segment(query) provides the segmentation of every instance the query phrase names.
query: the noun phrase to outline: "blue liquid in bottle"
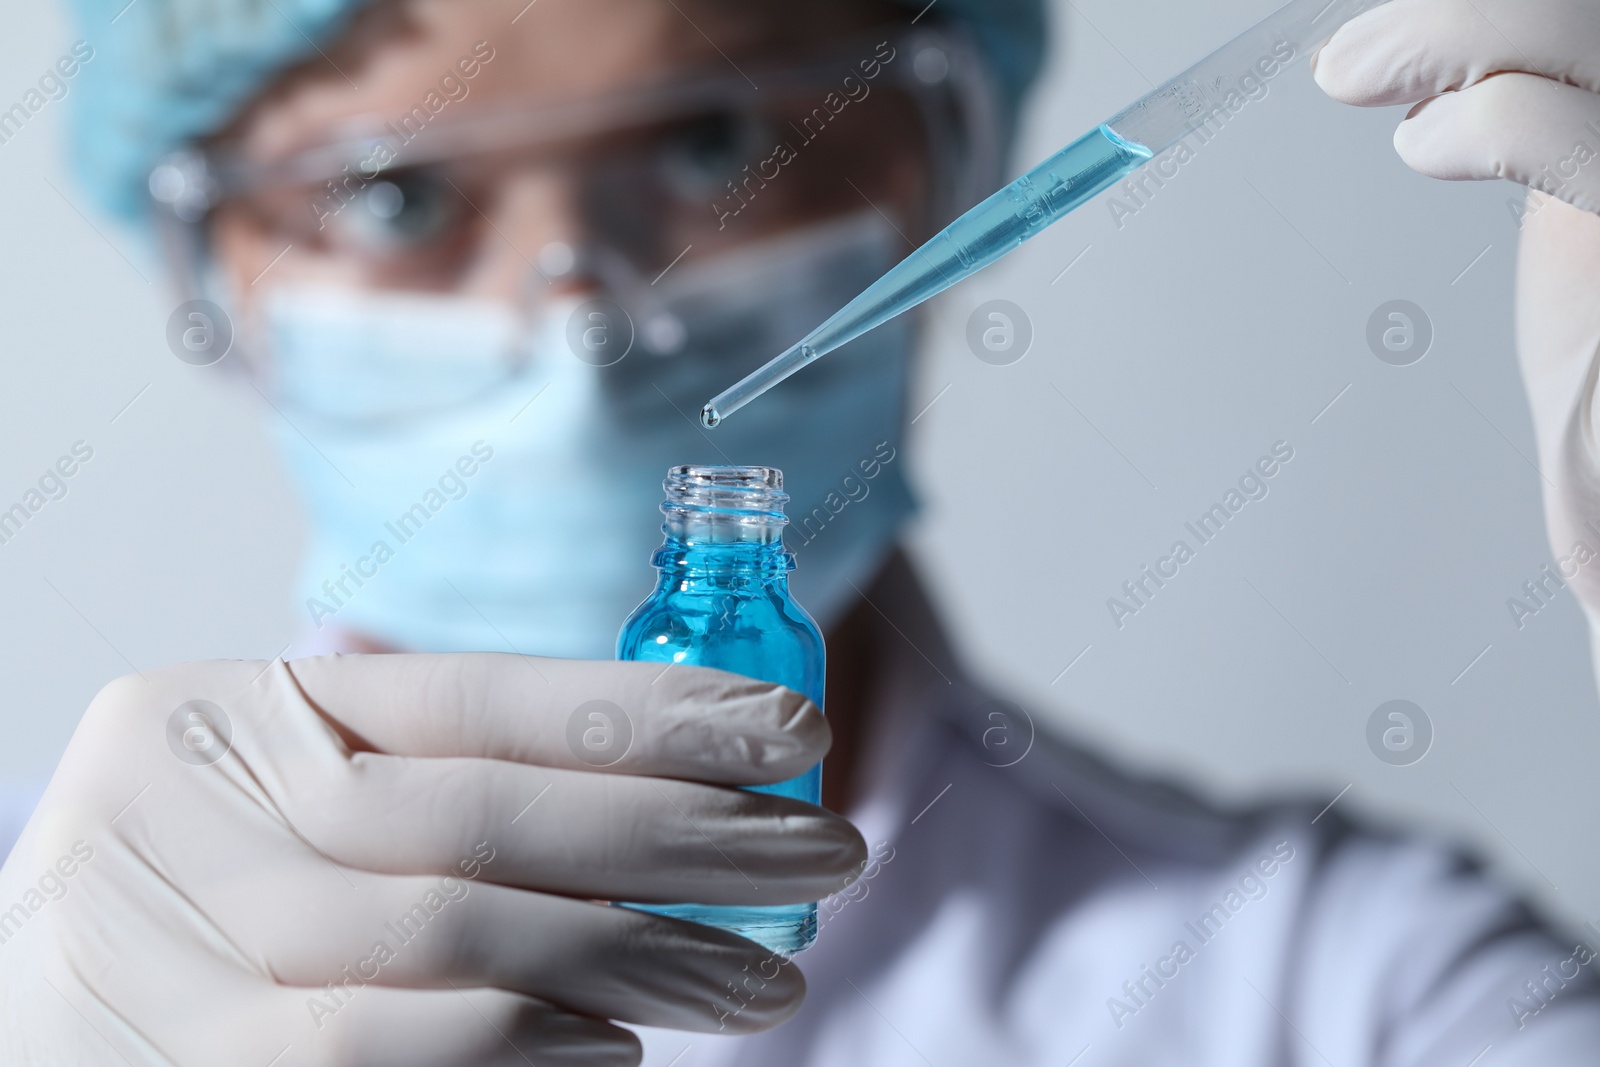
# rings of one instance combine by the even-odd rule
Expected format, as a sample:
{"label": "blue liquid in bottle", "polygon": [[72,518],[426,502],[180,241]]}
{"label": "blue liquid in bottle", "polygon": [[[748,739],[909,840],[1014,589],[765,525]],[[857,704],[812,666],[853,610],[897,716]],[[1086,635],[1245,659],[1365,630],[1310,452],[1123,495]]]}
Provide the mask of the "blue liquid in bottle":
{"label": "blue liquid in bottle", "polygon": [[[664,483],[665,542],[651,560],[660,572],[656,590],[625,622],[618,639],[618,659],[717,668],[788,687],[823,705],[825,666],[824,642],[817,625],[790,595],[787,576],[795,561],[781,543],[787,500],[780,470],[760,467],[680,466],[670,470]],[[728,929],[787,956],[808,947],[817,937],[817,905],[809,904],[758,907],[627,904],[641,910]],[[820,803],[821,764],[794,779],[750,790]]]}

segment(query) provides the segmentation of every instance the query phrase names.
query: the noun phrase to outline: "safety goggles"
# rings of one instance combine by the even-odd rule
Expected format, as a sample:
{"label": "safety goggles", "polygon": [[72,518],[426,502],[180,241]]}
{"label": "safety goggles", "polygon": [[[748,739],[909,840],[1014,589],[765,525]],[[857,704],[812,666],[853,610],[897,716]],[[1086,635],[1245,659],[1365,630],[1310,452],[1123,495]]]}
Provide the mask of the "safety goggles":
{"label": "safety goggles", "polygon": [[[626,304],[676,263],[736,250],[743,243],[854,212],[891,195],[907,165],[921,174],[920,219],[906,220],[912,232],[961,210],[994,184],[999,155],[997,97],[988,72],[972,43],[961,32],[930,27],[849,42],[797,61],[708,71],[577,100],[449,109],[360,119],[290,156],[270,162],[251,161],[227,141],[194,146],[168,156],[149,175],[153,209],[177,283],[187,298],[218,298],[208,232],[220,209],[238,210],[285,243],[351,261],[367,284],[381,289],[450,291],[484,242],[507,242],[543,282],[583,272]],[[552,177],[569,190],[579,238],[532,247],[493,221],[508,185],[531,175]]]}

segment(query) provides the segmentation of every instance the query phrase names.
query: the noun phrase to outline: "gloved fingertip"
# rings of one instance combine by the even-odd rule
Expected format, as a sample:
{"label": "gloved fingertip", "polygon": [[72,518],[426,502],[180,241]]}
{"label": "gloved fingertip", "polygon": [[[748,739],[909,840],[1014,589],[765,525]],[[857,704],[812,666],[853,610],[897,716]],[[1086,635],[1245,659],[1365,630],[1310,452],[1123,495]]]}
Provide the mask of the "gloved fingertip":
{"label": "gloved fingertip", "polygon": [[1407,166],[1423,175],[1442,180],[1484,180],[1504,176],[1493,162],[1494,155],[1468,139],[1463,139],[1459,126],[1459,101],[1434,96],[1415,105],[1395,130],[1393,144],[1398,155]]}
{"label": "gloved fingertip", "polygon": [[[807,993],[806,980],[797,966],[780,966],[770,980],[763,969],[760,973],[766,985],[754,999],[742,1006],[741,1010],[722,1020],[727,1032],[733,1034],[752,1034],[769,1030],[787,1021],[797,1014],[804,1003]],[[764,954],[758,968],[773,957]]]}
{"label": "gloved fingertip", "polygon": [[1309,64],[1313,79],[1320,88],[1331,96],[1339,99],[1341,84],[1341,76],[1349,58],[1339,44],[1343,26],[1311,54]]}
{"label": "gloved fingertip", "polygon": [[831,748],[832,739],[831,728],[820,710],[807,700],[782,726],[778,731],[765,736],[751,735],[746,738],[750,757],[755,765],[762,768],[781,768],[806,767],[825,756]]}
{"label": "gloved fingertip", "polygon": [[781,732],[786,735],[808,738],[814,743],[831,743],[831,732],[822,710],[811,700],[798,693],[784,692],[787,715],[781,726]]}
{"label": "gloved fingertip", "polygon": [[1413,90],[1408,83],[1407,73],[1415,64],[1415,44],[1392,33],[1384,6],[1349,21],[1333,33],[1313,54],[1310,61],[1314,81],[1328,95],[1338,101],[1355,106],[1386,106],[1403,102]]}
{"label": "gloved fingertip", "polygon": [[1415,121],[1409,116],[1396,127],[1392,140],[1393,146],[1400,159],[1407,167],[1426,176],[1437,177],[1431,164],[1430,154],[1426,148],[1426,139],[1422,125]]}
{"label": "gloved fingertip", "polygon": [[1416,120],[1424,105],[1420,104],[1411,109],[1395,129],[1392,140],[1396,152],[1411,166],[1411,161],[1409,157],[1418,151],[1424,139],[1425,124]]}

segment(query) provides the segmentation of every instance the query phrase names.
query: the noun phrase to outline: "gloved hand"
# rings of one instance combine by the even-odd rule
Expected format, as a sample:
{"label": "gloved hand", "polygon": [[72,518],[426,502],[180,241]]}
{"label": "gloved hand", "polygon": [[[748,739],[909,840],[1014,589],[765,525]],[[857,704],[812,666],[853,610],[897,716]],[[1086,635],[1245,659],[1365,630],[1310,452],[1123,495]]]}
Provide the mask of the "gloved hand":
{"label": "gloved hand", "polygon": [[1590,0],[1394,0],[1343,25],[1311,61],[1318,84],[1337,100],[1364,106],[1415,105],[1397,130],[1394,144],[1406,163],[1423,174],[1453,180],[1507,178],[1558,197],[1588,211],[1600,211],[1600,5]]}
{"label": "gloved hand", "polygon": [[[1517,289],[1518,350],[1534,418],[1549,535],[1561,579],[1571,584],[1589,617],[1600,670],[1600,433],[1596,433],[1597,376],[1600,372],[1600,217],[1590,213],[1600,211],[1600,4],[1590,0],[1395,0],[1343,26],[1314,59],[1315,79],[1335,98],[1361,105],[1416,104],[1395,135],[1396,146],[1405,162],[1423,173],[1446,179],[1510,178],[1553,196],[1531,191],[1523,213]],[[1561,587],[1545,580],[1539,595],[1547,602]],[[1523,605],[1538,610],[1543,602],[1525,596]]]}
{"label": "gloved hand", "polygon": [[609,1020],[710,1032],[763,1030],[791,1015],[804,995],[801,976],[755,944],[725,932],[602,904],[606,900],[770,905],[815,900],[843,887],[866,851],[848,822],[796,801],[723,787],[783,781],[821,758],[830,736],[819,709],[794,692],[729,674],[697,668],[480,655],[336,656],[288,663],[210,662],[168,668],[112,682],[89,707],[29,825],[0,873],[0,1061],[6,1064],[321,1065],[637,1064],[638,1039]]}

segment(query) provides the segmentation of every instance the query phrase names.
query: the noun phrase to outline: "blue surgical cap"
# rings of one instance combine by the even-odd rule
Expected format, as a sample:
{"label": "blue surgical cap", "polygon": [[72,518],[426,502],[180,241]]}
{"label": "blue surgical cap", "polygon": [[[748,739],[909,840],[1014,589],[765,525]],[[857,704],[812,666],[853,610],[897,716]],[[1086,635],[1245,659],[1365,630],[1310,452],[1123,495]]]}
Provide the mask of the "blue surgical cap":
{"label": "blue surgical cap", "polygon": [[[70,119],[69,152],[78,179],[102,210],[135,221],[146,211],[148,173],[166,153],[221,129],[284,70],[334,42],[366,0],[73,0],[82,36],[95,53],[81,70]],[[967,25],[989,57],[1012,113],[1041,64],[1045,41],[1043,0],[936,0],[929,16]],[[925,0],[903,0],[909,6],[924,8]]]}

